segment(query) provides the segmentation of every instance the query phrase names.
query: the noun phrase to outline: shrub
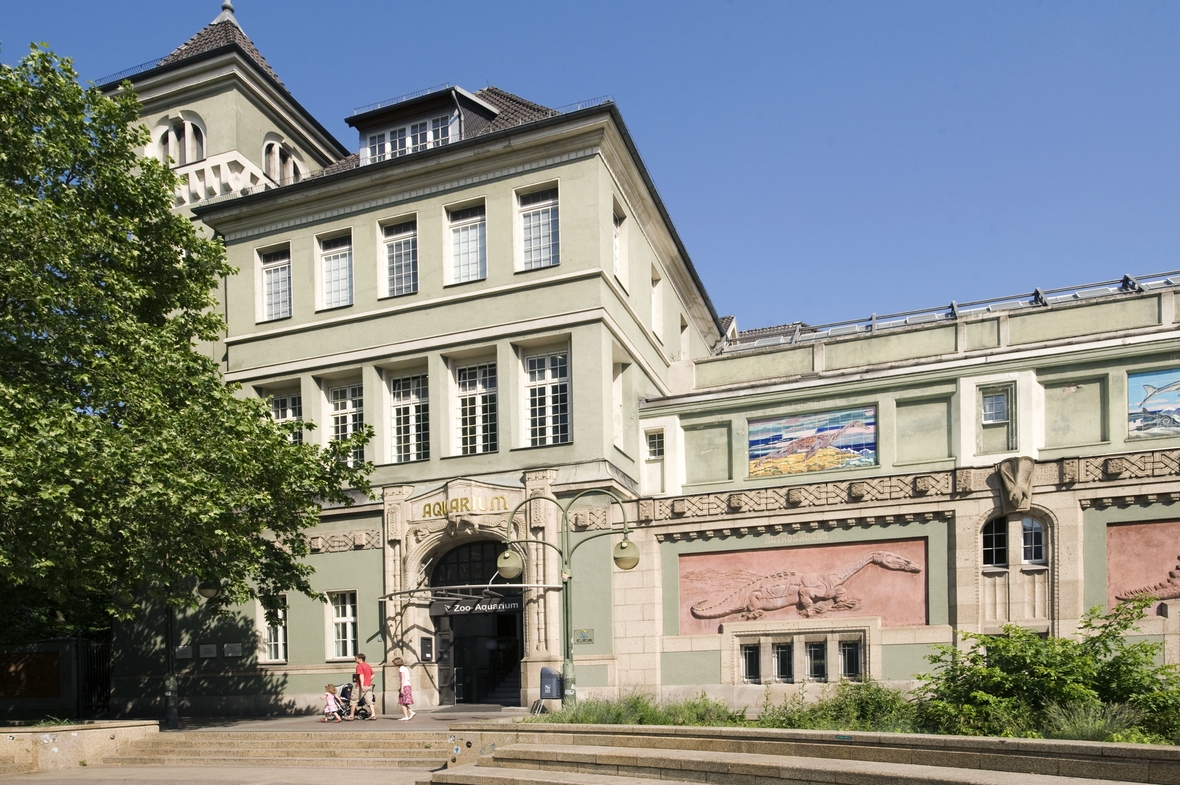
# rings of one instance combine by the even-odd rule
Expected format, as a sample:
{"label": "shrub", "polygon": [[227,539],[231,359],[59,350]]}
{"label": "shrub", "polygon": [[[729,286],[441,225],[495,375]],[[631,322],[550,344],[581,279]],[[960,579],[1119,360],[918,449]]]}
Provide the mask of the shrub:
{"label": "shrub", "polygon": [[832,730],[894,732],[908,732],[914,729],[914,707],[902,692],[874,682],[855,683],[842,680],[824,690],[817,702],[807,703],[803,689],[778,706],[767,706],[757,723],[760,727]]}
{"label": "shrub", "polygon": [[710,699],[703,693],[695,697],[661,706],[651,696],[637,693],[614,700],[591,699],[579,701],[556,712],[540,716],[530,717],[525,721],[561,723],[704,726],[737,725],[745,724],[745,711],[732,711],[722,702]]}
{"label": "shrub", "polygon": [[1106,741],[1116,734],[1128,734],[1143,720],[1143,712],[1136,707],[1124,704],[1078,703],[1064,706],[1049,704],[1045,710],[1045,734],[1047,738],[1094,741]]}

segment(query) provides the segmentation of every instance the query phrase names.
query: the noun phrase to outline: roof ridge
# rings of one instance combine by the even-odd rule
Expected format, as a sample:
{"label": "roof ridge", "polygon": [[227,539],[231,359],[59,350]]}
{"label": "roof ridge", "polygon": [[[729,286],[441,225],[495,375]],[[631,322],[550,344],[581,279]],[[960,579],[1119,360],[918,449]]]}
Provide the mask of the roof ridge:
{"label": "roof ridge", "polygon": [[203,28],[161,60],[157,65],[165,65],[182,61],[209,51],[228,45],[237,45],[255,65],[276,83],[285,90],[287,89],[277,74],[241,27],[233,13],[231,0],[224,0],[222,13],[212,22]]}

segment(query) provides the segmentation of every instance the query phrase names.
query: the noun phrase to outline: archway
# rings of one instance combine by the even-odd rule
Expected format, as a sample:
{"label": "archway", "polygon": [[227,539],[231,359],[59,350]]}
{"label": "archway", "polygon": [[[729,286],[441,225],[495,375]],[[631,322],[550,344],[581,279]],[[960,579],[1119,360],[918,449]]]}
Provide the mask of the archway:
{"label": "archway", "polygon": [[[523,605],[519,591],[505,590],[504,581],[496,575],[496,558],[507,546],[501,541],[477,540],[454,547],[438,558],[431,572],[430,585],[435,590],[431,610],[439,646],[439,666],[451,668],[452,697],[455,703],[520,705],[520,664],[524,652]],[[496,596],[485,595],[478,587],[487,586],[495,578]]]}

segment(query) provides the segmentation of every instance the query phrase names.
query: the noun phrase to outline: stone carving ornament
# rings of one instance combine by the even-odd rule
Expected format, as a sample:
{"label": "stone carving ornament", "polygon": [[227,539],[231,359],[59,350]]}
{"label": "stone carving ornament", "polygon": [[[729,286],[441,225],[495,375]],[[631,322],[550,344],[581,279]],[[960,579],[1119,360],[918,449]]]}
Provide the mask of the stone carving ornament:
{"label": "stone carving ornament", "polygon": [[1036,465],[1032,458],[1024,456],[1004,460],[996,466],[1002,485],[1001,497],[1003,510],[1007,513],[1030,510],[1033,487],[1033,476]]}

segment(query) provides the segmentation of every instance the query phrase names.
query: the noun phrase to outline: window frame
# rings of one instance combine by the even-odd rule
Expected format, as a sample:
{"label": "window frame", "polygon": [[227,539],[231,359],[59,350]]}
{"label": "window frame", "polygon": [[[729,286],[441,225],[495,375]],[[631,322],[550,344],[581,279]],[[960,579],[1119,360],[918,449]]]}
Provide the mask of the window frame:
{"label": "window frame", "polygon": [[[328,601],[325,605],[325,661],[330,662],[345,662],[353,660],[359,649],[360,640],[359,631],[359,591],[354,589],[338,589],[327,592]],[[335,597],[351,595],[351,616],[338,616]],[[345,625],[345,633],[349,632],[348,627],[351,626],[351,638],[339,638],[340,625]],[[344,642],[345,653],[341,654],[340,643]]]}
{"label": "window frame", "polygon": [[[864,681],[865,663],[865,647],[862,639],[852,639],[844,638],[837,641],[837,653],[840,671],[840,679],[850,681]],[[848,655],[851,650],[855,650],[855,672],[851,672],[848,667],[849,661]]]}
{"label": "window frame", "polygon": [[[413,214],[382,222],[378,228],[378,243],[384,252],[378,260],[378,276],[381,298],[403,297],[419,293],[419,235],[417,215]],[[410,256],[408,273],[404,270],[399,274],[410,279],[409,286],[401,290],[394,286],[395,279],[393,254],[409,252]],[[397,249],[397,246],[408,242],[412,244],[409,249]]]}
{"label": "window frame", "polygon": [[[351,228],[315,237],[317,285],[317,311],[327,311],[350,307],[355,304],[355,244],[352,230]],[[345,302],[329,301],[328,295],[329,291],[327,262],[341,256],[345,256],[347,297]],[[339,242],[347,239],[347,247],[343,246],[325,247],[326,245]],[[332,287],[335,292],[337,287]]]}
{"label": "window frame", "polygon": [[[272,392],[270,396],[270,407],[272,419],[277,423],[303,422],[302,392],[298,387],[292,390]],[[299,444],[303,444],[304,430],[299,430],[289,434],[290,441]]]}
{"label": "window frame", "polygon": [[[445,213],[446,220],[445,245],[449,262],[446,267],[446,285],[451,286],[461,285],[486,280],[488,271],[487,254],[487,215],[486,202],[481,200],[476,203],[467,203],[463,205],[446,208]],[[465,277],[460,274],[465,264],[459,264],[462,257],[460,233],[479,226],[476,274]]]}
{"label": "window frame", "polygon": [[[739,659],[741,671],[741,684],[763,684],[761,661],[761,646],[759,642],[739,644]],[[757,670],[756,674],[752,675],[751,670]]]}
{"label": "window frame", "polygon": [[[1006,569],[1010,566],[1009,528],[1007,516],[999,516],[987,520],[981,529],[981,548],[980,552],[982,566],[986,569]],[[997,554],[1002,557],[1002,561],[997,561]]]}
{"label": "window frame", "polygon": [[[560,198],[558,182],[542,184],[515,191],[516,260],[515,272],[522,273],[560,266]],[[529,241],[528,232],[534,228],[532,216],[536,215],[535,230],[540,234],[535,243]],[[529,257],[534,251],[537,255],[535,259]]]}
{"label": "window frame", "polygon": [[[818,641],[810,640],[804,640],[804,659],[806,670],[806,680],[810,682],[825,683],[829,681],[830,675],[830,667],[827,661],[827,651],[828,645],[826,639]],[[817,661],[822,667],[822,676],[816,676],[816,665]],[[821,655],[817,658],[812,656],[816,651]]]}
{"label": "window frame", "polygon": [[[1047,527],[1044,522],[1037,518],[1030,516],[1022,516],[1021,521],[1021,556],[1023,565],[1048,565],[1048,546]],[[1034,542],[1030,545],[1030,534],[1035,535],[1031,538]],[[1031,548],[1033,554],[1032,558],[1028,557]],[[1036,529],[1030,528],[1029,524],[1033,524]],[[1038,550],[1040,555],[1036,555]]]}
{"label": "window frame", "polygon": [[[522,373],[522,445],[526,447],[541,447],[568,444],[572,442],[572,397],[570,381],[572,374],[569,348],[563,347],[524,354],[521,359]],[[553,360],[563,358],[560,366],[565,375],[556,378],[551,375],[554,371]],[[532,364],[540,360],[542,378],[535,379]],[[534,392],[542,390],[540,407],[534,406],[535,399]],[[555,426],[554,422],[559,417],[564,421]],[[563,396],[563,401],[554,400]]]}
{"label": "window frame", "polygon": [[[361,135],[360,164],[365,165],[401,157],[450,144],[456,135],[453,131],[458,117],[457,112],[453,111],[416,117],[406,121],[367,130]],[[416,127],[424,137],[418,145],[413,142]],[[375,142],[380,136],[381,142]]]}
{"label": "window frame", "polygon": [[[387,385],[390,401],[390,463],[403,464],[430,460],[429,374],[426,368],[415,372],[390,374]],[[399,412],[401,408],[408,409],[405,453],[407,457],[403,458],[402,440],[399,431],[399,419],[404,415]],[[403,392],[394,388],[409,383],[409,398],[401,398]]]}
{"label": "window frame", "polygon": [[[280,245],[256,250],[256,279],[258,295],[256,302],[256,323],[265,323],[293,318],[293,270],[290,243]],[[270,311],[270,292],[267,274],[286,267],[286,287],[285,314],[273,315]],[[285,259],[278,258],[281,254],[285,254]]]}
{"label": "window frame", "polygon": [[[1017,393],[1015,381],[1003,383],[980,385],[977,390],[976,409],[977,452],[981,455],[1001,454],[1017,450],[1017,419],[1019,415],[1017,411]],[[1005,419],[990,416],[986,405],[989,398],[1003,397]],[[997,432],[1004,431],[1004,445],[1002,449],[989,448],[986,444],[985,434]]]}
{"label": "window frame", "polygon": [[[794,664],[794,640],[774,641],[771,644],[773,675],[774,683],[795,683]],[[784,678],[782,664],[786,663],[786,675]]]}
{"label": "window frame", "polygon": [[[326,395],[331,427],[329,441],[339,441],[364,428],[364,398],[363,381],[332,385],[327,389]],[[342,390],[346,390],[347,407],[338,409],[335,393]],[[353,463],[359,463],[364,461],[363,449],[354,449],[349,460]],[[354,390],[357,394],[353,395]]]}
{"label": "window frame", "polygon": [[[454,391],[452,455],[471,455],[491,454],[499,451],[499,377],[496,358],[456,361],[451,372],[451,382]],[[465,401],[468,397],[475,399],[474,428],[471,434],[472,444],[467,444],[468,435],[465,431]],[[464,390],[465,381],[462,377],[467,372],[474,372],[476,389]],[[485,386],[489,375],[496,381],[492,387]],[[482,373],[486,369],[490,369],[490,374]]]}
{"label": "window frame", "polygon": [[[280,621],[280,625],[270,625],[265,618],[265,610],[259,602],[257,612],[259,616],[261,632],[259,661],[264,664],[286,664],[289,660],[289,607],[286,593],[279,595],[279,599],[282,607],[278,610]],[[272,632],[276,630],[281,630],[281,640],[277,640],[272,643]],[[272,645],[277,647],[281,656],[271,656],[271,649]]]}

